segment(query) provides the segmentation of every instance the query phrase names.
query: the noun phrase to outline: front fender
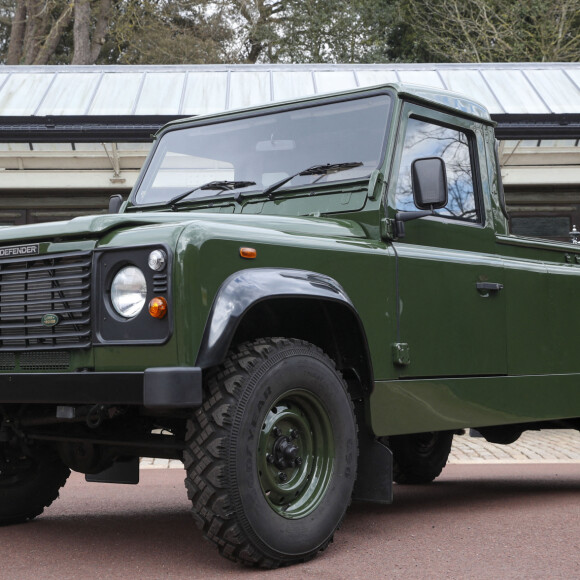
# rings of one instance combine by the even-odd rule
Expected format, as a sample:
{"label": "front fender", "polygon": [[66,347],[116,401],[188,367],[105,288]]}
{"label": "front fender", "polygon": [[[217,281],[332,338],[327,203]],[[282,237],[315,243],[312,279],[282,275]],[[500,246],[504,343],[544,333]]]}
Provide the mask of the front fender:
{"label": "front fender", "polygon": [[272,298],[298,297],[323,299],[344,304],[358,317],[356,310],[348,296],[338,282],[327,276],[313,272],[295,269],[257,268],[236,272],[226,279],[216,294],[205,328],[196,363],[198,367],[207,368],[220,364],[225,358],[236,330],[245,313],[258,302]]}

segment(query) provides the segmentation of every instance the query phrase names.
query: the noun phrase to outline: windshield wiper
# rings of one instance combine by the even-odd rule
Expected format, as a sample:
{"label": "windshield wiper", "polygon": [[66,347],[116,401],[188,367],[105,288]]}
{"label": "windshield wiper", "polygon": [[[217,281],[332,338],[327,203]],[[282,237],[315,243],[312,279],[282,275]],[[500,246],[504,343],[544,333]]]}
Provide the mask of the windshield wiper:
{"label": "windshield wiper", "polygon": [[172,210],[176,211],[178,202],[182,200],[198,190],[210,190],[231,191],[235,189],[247,187],[252,185],[256,185],[256,182],[250,181],[211,181],[179,194],[168,201],[167,204]]}
{"label": "windshield wiper", "polygon": [[269,199],[273,199],[273,192],[275,191],[291,180],[298,176],[319,175],[323,176],[357,167],[362,166],[363,162],[347,162],[343,163],[327,164],[315,165],[296,173],[273,184],[267,188],[262,193],[262,195],[268,195]]}

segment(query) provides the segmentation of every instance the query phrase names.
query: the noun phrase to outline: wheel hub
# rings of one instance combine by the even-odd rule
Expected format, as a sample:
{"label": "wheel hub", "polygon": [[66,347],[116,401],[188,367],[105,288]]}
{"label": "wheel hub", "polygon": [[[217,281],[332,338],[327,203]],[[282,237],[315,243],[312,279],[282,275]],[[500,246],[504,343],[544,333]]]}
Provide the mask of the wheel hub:
{"label": "wheel hub", "polygon": [[285,469],[299,466],[302,464],[302,460],[299,447],[295,445],[291,437],[281,436],[275,441],[272,452],[268,461],[272,463],[279,469]]}

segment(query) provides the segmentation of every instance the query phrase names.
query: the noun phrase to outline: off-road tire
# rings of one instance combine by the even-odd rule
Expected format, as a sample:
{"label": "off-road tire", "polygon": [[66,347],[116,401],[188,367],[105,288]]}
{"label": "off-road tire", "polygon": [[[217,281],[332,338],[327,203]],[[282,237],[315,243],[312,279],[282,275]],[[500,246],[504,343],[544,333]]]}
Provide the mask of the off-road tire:
{"label": "off-road tire", "polygon": [[71,471],[63,464],[59,457],[50,450],[31,458],[7,448],[7,444],[0,444],[0,525],[4,525],[20,523],[33,519],[42,513],[59,495],[59,490],[65,483]]}
{"label": "off-road tire", "polygon": [[393,454],[393,478],[396,483],[403,484],[424,484],[429,483],[439,476],[446,464],[451,448],[453,436],[453,431],[441,431],[389,437],[388,444]]}
{"label": "off-road tire", "polygon": [[309,560],[330,543],[349,505],[356,474],[357,450],[357,430],[353,406],[344,381],[331,359],[315,346],[297,339],[268,338],[242,344],[231,351],[223,365],[208,375],[206,383],[205,402],[188,423],[184,458],[187,475],[185,481],[195,520],[205,536],[216,544],[221,554],[231,560],[258,567],[271,568]]}

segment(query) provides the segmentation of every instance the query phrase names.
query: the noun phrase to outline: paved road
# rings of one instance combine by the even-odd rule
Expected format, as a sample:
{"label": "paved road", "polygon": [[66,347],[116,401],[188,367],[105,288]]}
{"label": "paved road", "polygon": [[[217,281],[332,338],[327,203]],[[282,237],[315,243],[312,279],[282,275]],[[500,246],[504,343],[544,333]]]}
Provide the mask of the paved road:
{"label": "paved road", "polygon": [[475,438],[467,435],[454,437],[454,441],[449,463],[485,463],[494,462],[499,463],[532,462],[539,463],[580,462],[580,433],[573,430],[543,430],[525,432],[515,443],[508,445],[503,445],[488,443],[482,437]]}
{"label": "paved road", "polygon": [[[449,459],[449,464],[478,463],[509,463],[528,462],[545,463],[580,462],[580,433],[573,430],[544,430],[525,432],[516,442],[510,445],[491,444],[479,437],[471,437],[467,434],[454,437],[453,447]],[[148,458],[142,458],[141,467],[145,469],[154,468],[176,468],[183,469],[183,464],[179,461]]]}
{"label": "paved road", "polygon": [[276,571],[262,572],[240,567],[219,557],[213,546],[204,541],[189,516],[181,469],[142,469],[140,486],[117,486],[106,484],[87,484],[81,475],[73,474],[61,494],[61,498],[33,523],[0,529],[0,578],[4,580],[101,578],[122,579],[269,579],[370,579],[379,578],[430,579],[567,579],[580,577],[580,462],[507,464],[489,463],[450,464],[436,483],[428,486],[396,486],[394,506],[353,505],[329,550],[310,563]]}

